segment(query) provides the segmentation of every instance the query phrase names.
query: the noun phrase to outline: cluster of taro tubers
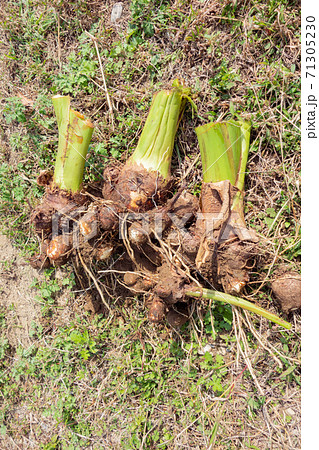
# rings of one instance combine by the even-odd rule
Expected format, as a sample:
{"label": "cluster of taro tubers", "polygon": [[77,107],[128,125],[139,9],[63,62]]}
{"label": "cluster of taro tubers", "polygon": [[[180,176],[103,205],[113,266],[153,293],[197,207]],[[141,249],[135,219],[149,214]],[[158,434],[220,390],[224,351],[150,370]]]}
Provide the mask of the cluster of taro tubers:
{"label": "cluster of taro tubers", "polygon": [[100,192],[93,194],[82,186],[85,157],[94,126],[80,114],[70,109],[70,98],[59,96],[52,98],[59,125],[59,147],[54,174],[45,172],[38,177],[38,183],[46,188],[45,195],[32,214],[32,222],[40,241],[40,253],[32,258],[31,264],[38,268],[60,265],[79,254],[82,262],[111,261],[113,269],[120,269],[121,284],[134,294],[145,294],[149,320],[156,324],[165,318],[173,327],[179,327],[189,319],[189,299],[203,294],[207,287],[221,299],[258,313],[286,327],[291,325],[255,305],[251,308],[250,303],[233,296],[239,295],[249,279],[249,271],[253,265],[256,243],[256,236],[246,228],[243,213],[244,178],[249,145],[250,123],[233,121],[204,125],[196,129],[202,157],[203,180],[200,198],[187,191],[186,186],[178,186],[170,171],[175,135],[187,101],[191,100],[189,91],[175,81],[171,90],[160,91],[154,96],[150,111],[136,149],[125,164],[111,165],[105,168]]}

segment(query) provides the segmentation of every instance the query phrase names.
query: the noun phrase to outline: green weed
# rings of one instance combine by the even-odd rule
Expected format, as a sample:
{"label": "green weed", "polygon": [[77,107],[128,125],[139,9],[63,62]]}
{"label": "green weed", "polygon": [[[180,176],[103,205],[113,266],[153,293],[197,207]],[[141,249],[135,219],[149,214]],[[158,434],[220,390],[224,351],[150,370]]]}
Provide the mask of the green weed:
{"label": "green weed", "polygon": [[[297,36],[299,7],[296,0],[212,3],[181,1],[134,0],[124,7],[124,14],[117,24],[109,24],[110,9],[103,3],[80,0],[60,1],[25,0],[8,3],[3,27],[6,49],[1,58],[7,70],[2,84],[0,176],[0,213],[3,229],[27,255],[36,251],[39,245],[29,224],[30,211],[43,195],[43,188],[37,186],[36,177],[41,169],[52,169],[57,146],[57,127],[50,96],[56,93],[73,95],[80,110],[94,121],[95,129],[87,160],[84,184],[101,180],[104,167],[115,159],[125,160],[134,149],[154,92],[178,77],[193,88],[199,115],[194,117],[187,111],[180,127],[173,164],[179,176],[185,160],[192,162],[198,149],[192,128],[206,121],[240,116],[252,121],[250,160],[248,165],[246,213],[250,224],[270,241],[265,251],[269,261],[262,270],[258,267],[245,295],[252,297],[257,279],[258,289],[274,258],[274,248],[278,262],[298,264],[300,258],[299,195],[295,183],[300,149],[300,85]],[[176,447],[227,448],[288,445],[283,436],[299,426],[287,417],[284,434],[273,429],[270,437],[264,421],[263,407],[272,415],[272,404],[257,396],[251,375],[241,367],[243,361],[238,354],[231,306],[195,302],[193,318],[176,334],[165,323],[155,328],[146,322],[142,299],[110,299],[111,314],[90,314],[82,310],[81,293],[73,294],[75,279],[69,266],[62,268],[67,275],[64,281],[56,279],[53,270],[44,271],[42,279],[34,282],[42,317],[30,327],[30,348],[11,346],[9,310],[0,309],[0,434],[22,448],[31,432],[28,421],[18,416],[18,407],[23,408],[24,417],[34,417],[31,437],[37,436],[36,446],[45,450],[78,448],[171,449]],[[286,399],[288,390],[300,387],[299,343],[297,334],[282,332],[253,318],[253,324],[280,353],[281,369],[265,351],[254,365],[255,373],[269,395]],[[85,31],[96,36],[103,72],[113,106],[114,130],[111,126],[110,114],[105,96],[103,79],[94,43]],[[274,305],[268,287],[264,287],[252,298],[264,305]],[[247,432],[247,417],[263,434],[245,440],[235,437]],[[255,354],[260,348],[251,330],[245,329],[248,350]],[[199,195],[201,187],[200,163],[194,169],[193,192]],[[259,168],[258,161],[267,161],[270,156],[275,158],[275,166]],[[31,106],[25,106],[18,96],[19,91],[31,99]],[[64,311],[57,304],[62,292],[68,300]],[[2,267],[5,278],[15,269],[8,264]],[[298,447],[298,437],[290,433],[290,445]],[[260,201],[270,195],[275,182],[276,196],[269,201]],[[211,349],[203,354],[203,348],[209,344]],[[220,404],[224,405],[225,418],[221,413]]]}

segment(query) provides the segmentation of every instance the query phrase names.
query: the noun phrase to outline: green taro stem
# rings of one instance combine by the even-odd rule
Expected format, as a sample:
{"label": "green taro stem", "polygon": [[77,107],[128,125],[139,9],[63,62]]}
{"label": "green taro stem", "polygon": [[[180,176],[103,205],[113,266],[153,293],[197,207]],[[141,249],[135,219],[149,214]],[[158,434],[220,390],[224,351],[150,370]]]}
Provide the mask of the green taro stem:
{"label": "green taro stem", "polygon": [[165,179],[170,178],[170,172],[172,155],[175,137],[187,100],[189,100],[190,90],[181,86],[178,81],[174,81],[172,90],[163,90],[154,95],[148,116],[137,146],[129,161],[142,165],[149,171],[157,171]]}
{"label": "green taro stem", "polygon": [[184,292],[187,296],[210,299],[222,302],[250,311],[263,317],[287,329],[291,329],[291,324],[282,319],[276,315],[246,300],[224,293],[208,289],[202,288],[198,288]]}
{"label": "green taro stem", "polygon": [[251,124],[247,121],[239,120],[231,120],[227,122],[210,123],[196,128],[196,132],[198,139],[201,155],[203,174],[203,181],[207,183],[212,183],[227,180],[238,189],[233,202],[232,210],[236,210],[242,215],[242,208],[245,174],[248,156]]}
{"label": "green taro stem", "polygon": [[70,108],[70,97],[57,95],[52,98],[52,101],[57,118],[59,134],[58,150],[56,160],[53,180],[56,186],[61,189],[69,191],[73,193],[79,192],[81,189],[86,158],[94,127],[90,120],[84,118],[84,116]]}

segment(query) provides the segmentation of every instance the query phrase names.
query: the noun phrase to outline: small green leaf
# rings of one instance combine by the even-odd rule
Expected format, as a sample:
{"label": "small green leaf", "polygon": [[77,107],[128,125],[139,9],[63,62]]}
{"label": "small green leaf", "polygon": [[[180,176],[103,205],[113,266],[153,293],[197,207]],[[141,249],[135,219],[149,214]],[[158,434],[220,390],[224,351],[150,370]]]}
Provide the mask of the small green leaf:
{"label": "small green leaf", "polygon": [[295,364],[294,366],[291,366],[280,375],[280,378],[284,378],[288,375],[292,373],[296,368]]}
{"label": "small green leaf", "polygon": [[216,359],[216,363],[219,365],[223,365],[224,363],[224,359],[222,355],[218,354],[217,354],[215,358]]}
{"label": "small green leaf", "polygon": [[273,223],[273,219],[268,217],[266,217],[264,218],[264,222],[269,228],[271,227]]}
{"label": "small green leaf", "polygon": [[266,211],[267,215],[272,218],[274,218],[276,216],[276,212],[274,208],[267,208]]}
{"label": "small green leaf", "polygon": [[80,355],[84,360],[88,360],[90,356],[90,352],[86,349],[82,349],[80,353]]}

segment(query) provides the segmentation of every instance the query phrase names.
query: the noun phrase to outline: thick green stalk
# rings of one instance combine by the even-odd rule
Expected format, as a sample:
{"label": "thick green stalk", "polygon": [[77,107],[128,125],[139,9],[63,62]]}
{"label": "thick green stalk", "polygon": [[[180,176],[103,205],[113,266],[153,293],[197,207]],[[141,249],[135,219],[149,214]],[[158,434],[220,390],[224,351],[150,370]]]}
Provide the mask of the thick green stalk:
{"label": "thick green stalk", "polygon": [[149,171],[158,171],[164,179],[169,178],[170,174],[171,161],[174,144],[175,135],[184,110],[189,93],[189,90],[175,84],[172,90],[163,90],[157,93],[153,98],[150,110],[141,135],[137,146],[130,160],[142,165]]}
{"label": "thick green stalk", "polygon": [[243,202],[245,174],[248,156],[251,124],[250,122],[241,120],[231,120],[227,122],[210,123],[196,128],[201,154],[203,173],[203,181],[207,183],[212,183],[229,180],[232,185],[238,189],[233,199],[232,210],[238,212],[243,222]]}
{"label": "thick green stalk", "polygon": [[79,192],[81,189],[87,152],[94,128],[90,120],[84,118],[84,116],[70,108],[70,97],[57,95],[52,98],[52,100],[58,123],[59,136],[58,151],[55,164],[54,177],[53,177],[55,185],[61,189],[69,191],[73,193]]}
{"label": "thick green stalk", "polygon": [[212,181],[212,183],[227,180],[240,190],[243,190],[245,173],[249,148],[250,128],[250,123],[245,121],[232,121],[211,123],[195,128],[198,139],[201,153],[203,172],[203,181],[207,183]]}
{"label": "thick green stalk", "polygon": [[188,296],[200,298],[200,297],[214,300],[227,303],[252,312],[261,316],[273,322],[286,328],[287,329],[291,329],[291,324],[282,319],[276,315],[271,313],[264,309],[246,300],[224,293],[208,289],[202,288],[189,289],[185,294]]}

